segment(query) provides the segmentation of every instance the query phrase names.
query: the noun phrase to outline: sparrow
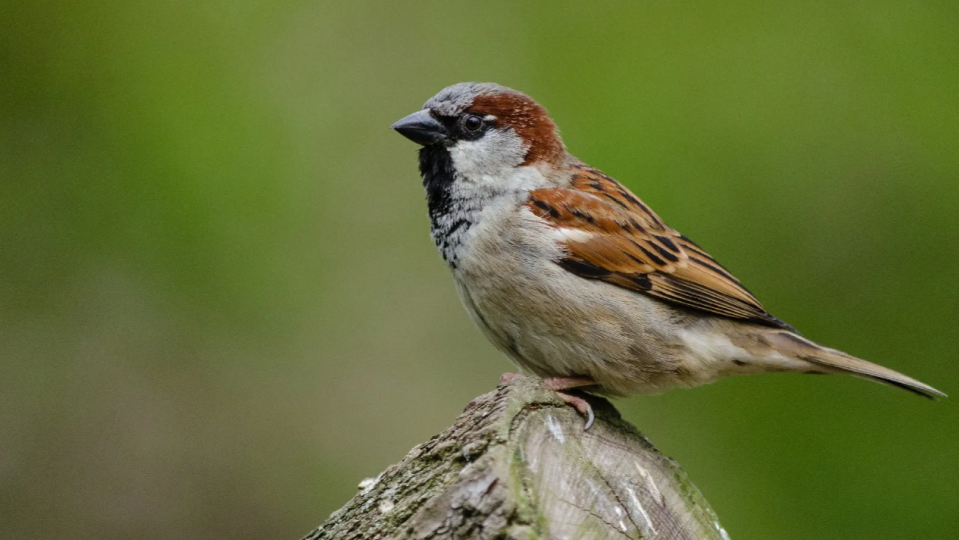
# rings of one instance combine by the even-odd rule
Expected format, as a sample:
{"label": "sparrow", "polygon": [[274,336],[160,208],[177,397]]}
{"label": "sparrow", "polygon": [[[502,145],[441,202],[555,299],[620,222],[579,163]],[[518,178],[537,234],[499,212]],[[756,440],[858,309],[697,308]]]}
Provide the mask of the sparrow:
{"label": "sparrow", "polygon": [[801,336],[793,327],[769,313],[738,279],[689,238],[668,226],[654,211],[623,185],[569,153],[546,109],[525,94],[497,84],[468,82],[449,86],[427,101],[422,109],[396,122],[391,128],[419,145],[419,168],[426,195],[432,238],[452,274],[460,300],[471,318],[490,341],[520,367],[544,379],[545,385],[586,417],[585,430],[594,422],[589,403],[570,389],[616,396],[652,394],[675,388],[705,385],[726,376],[773,372],[844,373],[885,383],[931,398],[946,397],[941,391],[901,373],[823,346]]}

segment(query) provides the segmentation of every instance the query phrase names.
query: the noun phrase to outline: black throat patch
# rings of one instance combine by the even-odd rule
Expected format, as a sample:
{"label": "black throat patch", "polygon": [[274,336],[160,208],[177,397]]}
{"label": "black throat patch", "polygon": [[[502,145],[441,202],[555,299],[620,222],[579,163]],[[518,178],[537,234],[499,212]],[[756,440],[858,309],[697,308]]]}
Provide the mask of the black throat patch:
{"label": "black throat patch", "polygon": [[431,235],[442,257],[451,268],[457,268],[459,251],[466,232],[473,225],[478,213],[478,202],[454,197],[454,185],[457,179],[452,159],[447,148],[441,145],[430,145],[419,149],[419,166],[427,198],[429,215],[431,222]]}
{"label": "black throat patch", "polygon": [[431,227],[436,228],[438,219],[450,212],[452,201],[451,195],[455,172],[451,156],[448,150],[440,145],[423,146],[419,151],[419,168],[427,198],[429,215],[431,219]]}

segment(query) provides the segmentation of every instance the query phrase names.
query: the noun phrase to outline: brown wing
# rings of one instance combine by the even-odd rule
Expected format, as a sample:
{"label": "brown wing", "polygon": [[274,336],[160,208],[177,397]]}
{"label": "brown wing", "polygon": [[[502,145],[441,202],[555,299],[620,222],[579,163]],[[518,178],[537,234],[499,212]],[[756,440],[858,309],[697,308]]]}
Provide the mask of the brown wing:
{"label": "brown wing", "polygon": [[623,186],[597,170],[581,165],[570,188],[545,188],[532,191],[527,206],[531,211],[551,224],[569,254],[558,262],[563,268],[584,278],[597,279],[679,305],[717,315],[748,320],[777,327],[791,329],[788,325],[766,312],[760,303],[738,280],[693,242],[669,227],[651,210]]}

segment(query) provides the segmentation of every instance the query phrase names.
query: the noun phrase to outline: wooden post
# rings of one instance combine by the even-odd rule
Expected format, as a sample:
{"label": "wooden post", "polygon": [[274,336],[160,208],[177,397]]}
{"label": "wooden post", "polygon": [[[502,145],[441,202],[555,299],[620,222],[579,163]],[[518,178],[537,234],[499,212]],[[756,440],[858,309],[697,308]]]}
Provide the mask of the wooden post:
{"label": "wooden post", "polygon": [[584,418],[531,377],[520,376],[471,402],[449,429],[414,448],[402,461],[360,484],[360,492],[304,539],[496,539],[729,539],[712,510],[675,461],[659,453],[649,440],[622,419],[612,405],[602,398],[588,397],[596,413],[596,425],[583,432]]}

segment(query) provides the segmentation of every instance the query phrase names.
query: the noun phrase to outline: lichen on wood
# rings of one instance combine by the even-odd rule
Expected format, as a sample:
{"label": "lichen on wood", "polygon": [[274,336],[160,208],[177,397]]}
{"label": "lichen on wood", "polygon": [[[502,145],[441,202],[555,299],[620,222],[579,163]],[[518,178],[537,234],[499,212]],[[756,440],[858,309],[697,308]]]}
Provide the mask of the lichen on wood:
{"label": "lichen on wood", "polygon": [[583,431],[584,421],[575,410],[544,388],[536,378],[519,376],[472,401],[449,429],[414,448],[403,460],[361,484],[359,493],[304,540],[401,539],[447,538],[452,539],[728,539],[712,510],[675,461],[659,453],[649,440],[622,419],[609,401],[589,396],[597,421],[589,431]]}

